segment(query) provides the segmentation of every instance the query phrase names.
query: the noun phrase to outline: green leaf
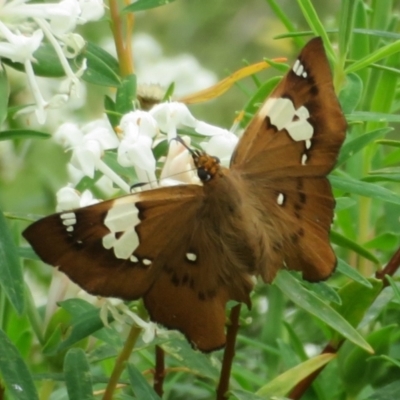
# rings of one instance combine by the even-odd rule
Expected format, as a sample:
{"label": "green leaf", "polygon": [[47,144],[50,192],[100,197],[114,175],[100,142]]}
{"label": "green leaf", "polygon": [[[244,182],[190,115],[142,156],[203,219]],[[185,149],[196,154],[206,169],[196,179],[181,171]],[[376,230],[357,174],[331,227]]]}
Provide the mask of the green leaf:
{"label": "green leaf", "polygon": [[6,70],[1,62],[0,65],[0,94],[1,92],[0,101],[0,127],[6,119],[8,111],[8,105],[10,90]]}
{"label": "green leaf", "polygon": [[34,130],[24,129],[15,129],[13,130],[9,130],[1,131],[0,134],[0,141],[3,140],[24,139],[46,139],[51,138],[51,134],[44,132]]}
{"label": "green leaf", "polygon": [[393,147],[400,147],[400,141],[396,140],[379,140],[378,139],[377,144],[385,145]]}
{"label": "green leaf", "polygon": [[131,4],[123,9],[123,12],[134,12],[146,10],[153,8],[159,7],[173,2],[176,0],[137,0],[137,1],[132,4]]}
{"label": "green leaf", "polygon": [[240,121],[240,125],[243,127],[247,126],[250,120],[258,110],[268,96],[281,80],[281,77],[275,77],[270,79],[260,86],[257,91],[250,99],[245,106],[243,110],[244,112],[244,118]]}
{"label": "green leaf", "polygon": [[14,242],[10,231],[2,212],[0,210],[0,283],[9,300],[19,315],[23,314],[25,306],[25,289],[21,266],[18,254],[18,249]]}
{"label": "green leaf", "polygon": [[325,50],[330,60],[335,61],[336,57],[331,44],[328,37],[326,30],[323,23],[319,18],[317,13],[313,5],[310,0],[297,0],[300,8],[307,22],[317,37],[318,35],[323,39]]}
{"label": "green leaf", "polygon": [[155,392],[144,377],[136,367],[130,362],[127,366],[128,375],[130,383],[131,389],[135,392],[136,398],[140,399],[153,400],[162,400]]}
{"label": "green leaf", "polygon": [[38,400],[39,398],[30,372],[23,359],[14,345],[10,340],[3,330],[0,329],[0,374],[5,385],[13,399],[18,400]]}
{"label": "green leaf", "polygon": [[127,113],[133,110],[134,102],[136,98],[136,76],[133,74],[123,78],[120,86],[117,91],[116,98],[116,102],[115,104],[117,113],[122,115]]}
{"label": "green leaf", "polygon": [[363,88],[363,83],[360,77],[356,74],[350,74],[346,76],[346,80],[345,84],[343,88],[339,94],[339,100],[343,110],[344,114],[349,114],[354,111],[357,106],[362,98]]}
{"label": "green leaf", "polygon": [[330,175],[329,179],[333,187],[337,189],[341,190],[347,193],[353,193],[358,195],[372,198],[400,205],[400,197],[398,194],[391,191],[381,186],[376,185],[372,183],[366,182],[348,177],[340,177]]}
{"label": "green leaf", "polygon": [[82,79],[90,83],[103,86],[119,87],[121,80],[119,74],[119,65],[116,59],[100,47],[88,41],[86,48],[78,58],[76,63],[81,64],[85,58],[87,61],[87,68],[84,73]]}
{"label": "green leaf", "polygon": [[[239,400],[265,400],[265,398],[244,390],[234,389],[236,390],[230,390],[229,393],[232,396],[236,399]],[[276,397],[276,400],[282,400],[285,398],[280,397]]]}
{"label": "green leaf", "polygon": [[116,111],[116,107],[115,103],[110,97],[106,95],[104,99],[104,109],[111,126],[114,128],[119,125],[120,117],[120,116]]}
{"label": "green leaf", "polygon": [[395,281],[390,275],[386,275],[385,277],[388,281],[389,282],[395,296],[396,297],[398,302],[400,303],[400,289],[398,285],[397,285]]}
{"label": "green leaf", "polygon": [[326,283],[325,282],[321,282],[313,283],[305,281],[301,281],[302,285],[307,288],[310,292],[314,292],[314,293],[325,301],[334,303],[339,304],[341,304],[341,299],[339,295],[337,293],[335,289],[334,289]]}
{"label": "green leaf", "polygon": [[372,395],[365,399],[368,400],[392,400],[397,398],[399,393],[400,393],[400,380],[397,380],[376,390]]}
{"label": "green leaf", "polygon": [[[43,77],[56,78],[64,77],[65,73],[58,56],[54,49],[53,45],[46,43],[42,43],[40,47],[35,51],[34,55],[35,61],[32,65],[35,75]],[[23,64],[13,62],[7,59],[1,59],[4,63],[19,71],[25,72],[25,68]]]}
{"label": "green leaf", "polygon": [[353,63],[345,70],[346,74],[352,73],[369,66],[373,63],[397,53],[400,51],[400,40],[399,40],[379,48],[375,51],[369,54],[365,57]]}
{"label": "green leaf", "polygon": [[[352,346],[346,346],[345,351],[346,349],[345,355],[340,354],[344,359],[342,363],[341,373],[343,381],[349,393],[354,395],[360,392],[362,388],[368,385],[372,385],[380,378],[380,367],[386,362],[375,355],[374,357],[359,348],[348,349]],[[368,343],[372,346],[376,355],[382,354],[386,354],[389,350],[392,335],[397,329],[397,325],[389,325],[370,333],[367,338]]]}
{"label": "green leaf", "polygon": [[80,400],[90,400],[94,399],[93,392],[91,375],[88,361],[84,352],[82,349],[75,348],[69,350],[66,355],[64,361],[64,375],[69,399]]}
{"label": "green leaf", "polygon": [[347,276],[354,281],[360,284],[369,288],[372,288],[372,284],[370,283],[368,279],[361,275],[356,269],[352,267],[343,260],[339,258],[338,260],[337,269],[339,272]]}
{"label": "green leaf", "polygon": [[393,122],[400,123],[400,114],[392,114],[377,112],[371,112],[355,111],[350,114],[346,115],[347,122],[373,122],[371,121],[380,122]]}
{"label": "green leaf", "polygon": [[342,164],[355,154],[362,150],[366,146],[378,138],[383,136],[392,131],[394,129],[387,127],[381,128],[361,135],[351,140],[345,142],[342,147],[339,156],[338,160],[336,164],[338,166]]}
{"label": "green leaf", "polygon": [[363,244],[366,248],[377,249],[381,251],[390,251],[394,249],[396,247],[398,247],[399,240],[399,236],[397,233],[391,232],[385,232],[383,233],[378,235],[374,237],[374,238]]}
{"label": "green leaf", "polygon": [[371,283],[371,288],[367,288],[363,285],[357,282],[350,282],[338,290],[338,293],[342,300],[342,304],[332,306],[340,315],[344,317],[349,324],[354,327],[357,327],[363,318],[366,312],[374,301],[382,289],[382,281],[372,278],[367,279]]}
{"label": "green leaf", "polygon": [[[60,352],[66,349],[91,335],[104,327],[103,323],[100,317],[100,310],[86,302],[76,299],[72,299],[61,302],[60,306],[74,316],[71,322],[71,327],[66,338],[55,348],[49,348],[47,352],[48,354],[52,354],[56,352]],[[83,306],[82,301],[85,305],[82,310],[81,306]]]}
{"label": "green leaf", "polygon": [[278,286],[283,293],[297,305],[324,322],[340,334],[358,346],[372,352],[372,349],[364,339],[340,314],[314,294],[306,289],[287,271],[281,270],[278,274],[273,283]]}
{"label": "green leaf", "polygon": [[256,394],[267,400],[270,396],[284,396],[301,381],[317,370],[323,367],[337,356],[335,354],[321,354],[298,365],[286,371],[261,388],[256,393]]}
{"label": "green leaf", "polygon": [[379,260],[371,253],[359,244],[344,236],[335,231],[331,230],[330,234],[330,238],[332,242],[341,247],[347,248],[352,250],[356,252],[356,253],[373,262],[376,264],[379,264]]}
{"label": "green leaf", "polygon": [[335,208],[335,212],[336,212],[353,207],[357,203],[355,199],[348,197],[340,197],[335,199],[336,203]]}

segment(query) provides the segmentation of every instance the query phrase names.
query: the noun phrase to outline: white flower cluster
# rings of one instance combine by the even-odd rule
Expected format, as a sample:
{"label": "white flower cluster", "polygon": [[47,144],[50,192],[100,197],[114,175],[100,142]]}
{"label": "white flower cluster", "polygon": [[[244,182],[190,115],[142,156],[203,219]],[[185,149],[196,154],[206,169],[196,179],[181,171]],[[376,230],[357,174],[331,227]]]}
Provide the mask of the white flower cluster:
{"label": "white flower cluster", "polygon": [[[81,128],[70,122],[60,126],[53,138],[66,149],[72,151],[72,156],[68,167],[72,184],[75,185],[85,176],[93,178],[96,170],[100,171],[103,175],[101,183],[109,188],[116,185],[128,194],[131,187],[112,169],[102,160],[105,150],[116,150],[117,160],[122,167],[133,167],[135,171],[139,182],[145,184],[140,188],[144,189],[188,183],[199,183],[189,152],[181,143],[173,139],[177,137],[178,128],[188,128],[201,135],[205,136],[205,140],[199,145],[210,154],[219,157],[222,163],[227,165],[238,140],[237,136],[228,130],[210,125],[193,117],[189,110],[183,103],[173,102],[156,104],[149,112],[138,110],[130,112],[122,117],[119,127],[119,138],[114,132],[106,118],[92,122]],[[91,204],[95,200],[87,193],[83,194],[82,201],[73,194],[74,190],[71,185],[58,192],[58,210],[65,210]],[[168,140],[169,145],[168,156],[164,159],[159,181],[156,174],[157,161],[153,153],[153,149],[161,140]],[[186,136],[182,138],[189,147],[190,138]]]}
{"label": "white flower cluster", "polygon": [[[39,123],[43,124],[46,119],[46,108],[56,108],[65,103],[72,92],[79,92],[79,79],[85,69],[85,65],[82,65],[80,70],[76,72],[72,71],[67,59],[78,55],[85,43],[84,39],[79,35],[72,32],[77,25],[100,19],[104,13],[103,0],[63,0],[52,3],[32,3],[25,0],[0,0],[0,57],[6,58],[24,65],[25,71],[35,102],[34,106],[25,108],[22,112],[30,112],[34,111]],[[45,39],[53,47],[59,59],[67,79],[62,83],[60,93],[47,100],[43,98],[35,76],[32,64],[35,60],[34,54]]]}

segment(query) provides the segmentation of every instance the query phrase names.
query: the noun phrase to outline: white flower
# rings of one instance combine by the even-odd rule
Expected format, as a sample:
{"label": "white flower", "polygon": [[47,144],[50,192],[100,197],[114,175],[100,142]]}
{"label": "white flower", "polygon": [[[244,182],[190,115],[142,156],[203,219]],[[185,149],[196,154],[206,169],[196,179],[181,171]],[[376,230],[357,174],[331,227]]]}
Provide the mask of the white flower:
{"label": "white flower", "polygon": [[[168,152],[161,174],[161,186],[170,186],[184,183],[193,184],[200,184],[200,181],[195,170],[192,157],[187,149],[178,140],[171,140]],[[181,138],[189,148],[190,146],[190,138],[185,136]]]}
{"label": "white flower", "polygon": [[108,121],[103,119],[94,121],[80,129],[77,125],[69,123],[61,125],[54,135],[56,141],[63,144],[65,148],[72,149],[72,153],[71,164],[83,172],[88,177],[93,178],[95,170],[105,151],[117,147],[119,142]]}
{"label": "white flower", "polygon": [[238,137],[234,134],[228,130],[213,126],[208,124],[201,121],[198,121],[194,131],[204,135],[211,136],[211,138],[206,142],[201,143],[202,148],[210,155],[217,156],[220,160],[222,165],[228,166],[230,161],[231,156],[238,142]]}
{"label": "white flower", "polygon": [[185,126],[193,128],[197,125],[197,120],[194,118],[185,104],[177,102],[169,102],[167,103],[161,103],[154,106],[149,112],[154,118],[157,122],[161,130],[166,133],[169,141],[177,136],[177,130],[178,126]]}
{"label": "white flower", "polygon": [[109,326],[108,319],[108,315],[110,312],[114,320],[121,324],[132,323],[143,330],[142,337],[143,342],[147,344],[153,341],[156,334],[163,331],[162,329],[158,327],[155,323],[145,321],[136,314],[129,309],[121,300],[117,299],[106,299],[100,311],[100,317],[103,322],[104,326]]}
{"label": "white flower", "polygon": [[93,198],[93,195],[90,191],[86,190],[81,194],[70,185],[68,185],[60,189],[56,195],[57,203],[56,212],[66,211],[87,206],[98,203],[100,201]]}
{"label": "white flower", "polygon": [[155,182],[156,178],[155,174],[156,162],[152,150],[153,138],[158,133],[158,129],[156,121],[148,112],[140,111],[134,111],[123,116],[120,123],[120,128],[122,131],[122,139],[118,149],[118,161],[121,165],[126,167],[133,166],[140,182]]}
{"label": "white flower", "polygon": [[77,34],[71,34],[78,23],[82,24],[90,20],[94,20],[103,16],[103,5],[101,0],[80,0],[63,0],[52,3],[33,3],[26,0],[16,0],[8,1],[2,0],[0,4],[0,56],[24,64],[27,79],[35,101],[35,107],[27,107],[19,113],[25,113],[34,111],[40,124],[44,123],[47,115],[46,109],[65,104],[67,97],[64,93],[60,93],[64,96],[45,100],[36,79],[31,63],[34,59],[34,53],[39,47],[45,36],[54,49],[69,81],[70,92],[79,92],[79,88],[73,89],[80,85],[79,79],[87,66],[83,65],[75,74],[72,70],[63,51],[70,57],[77,55],[84,45],[84,40]]}

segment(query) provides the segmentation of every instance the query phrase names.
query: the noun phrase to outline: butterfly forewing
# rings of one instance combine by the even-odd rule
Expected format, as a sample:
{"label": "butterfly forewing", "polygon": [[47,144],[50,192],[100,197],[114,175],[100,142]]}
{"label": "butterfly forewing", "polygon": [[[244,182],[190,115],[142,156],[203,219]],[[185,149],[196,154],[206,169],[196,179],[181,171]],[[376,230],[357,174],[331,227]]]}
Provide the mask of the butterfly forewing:
{"label": "butterfly forewing", "polygon": [[346,123],[334,91],[330,69],[320,38],[315,38],[306,45],[290,70],[260,109],[247,128],[235,151],[231,161],[231,169],[240,171],[244,178],[252,183],[253,190],[250,195],[258,198],[265,207],[266,218],[274,221],[273,225],[278,227],[281,238],[273,239],[272,250],[278,254],[266,267],[261,267],[261,273],[266,281],[271,281],[283,262],[288,268],[302,271],[304,278],[313,281],[325,279],[332,273],[336,263],[336,259],[329,242],[329,231],[333,216],[334,202],[329,183],[325,177],[332,169],[345,136]]}

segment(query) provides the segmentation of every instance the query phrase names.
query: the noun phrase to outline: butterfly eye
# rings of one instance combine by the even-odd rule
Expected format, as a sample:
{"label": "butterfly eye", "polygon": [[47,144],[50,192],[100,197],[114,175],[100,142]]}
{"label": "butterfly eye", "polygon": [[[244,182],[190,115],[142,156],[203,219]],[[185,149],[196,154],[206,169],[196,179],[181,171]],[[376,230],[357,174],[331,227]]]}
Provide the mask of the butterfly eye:
{"label": "butterfly eye", "polygon": [[205,182],[211,179],[211,175],[208,171],[203,168],[198,168],[197,171],[198,176],[201,181]]}

